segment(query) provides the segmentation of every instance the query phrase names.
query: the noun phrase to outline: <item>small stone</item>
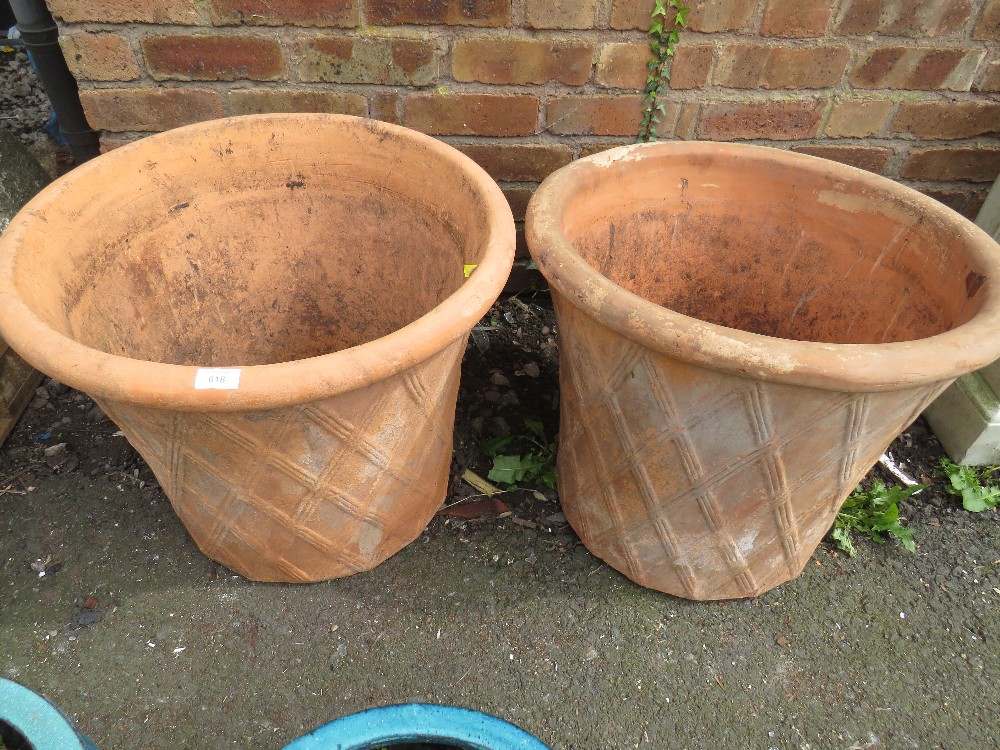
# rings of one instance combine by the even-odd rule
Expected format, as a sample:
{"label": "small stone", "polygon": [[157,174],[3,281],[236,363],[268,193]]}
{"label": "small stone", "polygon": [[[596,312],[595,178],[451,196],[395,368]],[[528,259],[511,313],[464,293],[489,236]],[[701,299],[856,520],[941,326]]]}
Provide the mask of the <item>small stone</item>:
{"label": "small stone", "polygon": [[495,416],[490,419],[490,426],[491,434],[498,436],[506,436],[511,434],[511,428],[507,420],[500,416]]}
{"label": "small stone", "polygon": [[340,643],[330,657],[329,665],[331,669],[336,669],[339,664],[347,654],[347,649],[346,644]]}
{"label": "small stone", "polygon": [[48,447],[44,449],[44,454],[46,458],[50,458],[60,456],[67,452],[67,444],[63,442]]}
{"label": "small stone", "polygon": [[510,383],[509,379],[500,372],[495,370],[491,375],[490,379],[491,383],[495,386],[502,387],[508,387]]}
{"label": "small stone", "polygon": [[101,408],[101,407],[95,404],[87,413],[88,419],[95,421],[102,421],[107,420],[107,416]]}
{"label": "small stone", "polygon": [[789,640],[784,636],[779,636],[776,640],[776,644],[783,647],[789,645]]}
{"label": "small stone", "polygon": [[100,622],[103,618],[103,613],[97,610],[81,610],[73,615],[70,621],[69,626],[70,630],[77,630],[89,627]]}
{"label": "small stone", "polygon": [[64,384],[54,380],[51,380],[46,383],[45,387],[52,396],[59,396],[65,394],[70,388]]}
{"label": "small stone", "polygon": [[540,374],[540,369],[536,362],[529,362],[524,365],[523,370],[525,374],[529,377],[534,378],[538,378]]}
{"label": "small stone", "polygon": [[591,647],[587,652],[584,657],[584,661],[591,661],[598,658],[598,653],[595,648]]}
{"label": "small stone", "polygon": [[39,386],[35,391],[36,398],[45,401],[49,400],[50,396],[49,391],[43,386]]}
{"label": "small stone", "polygon": [[502,406],[511,406],[515,407],[520,405],[520,401],[517,395],[513,391],[509,391],[504,393],[500,402]]}
{"label": "small stone", "polygon": [[493,390],[489,390],[484,393],[484,399],[488,402],[493,403],[498,403],[501,399],[501,394],[497,391]]}

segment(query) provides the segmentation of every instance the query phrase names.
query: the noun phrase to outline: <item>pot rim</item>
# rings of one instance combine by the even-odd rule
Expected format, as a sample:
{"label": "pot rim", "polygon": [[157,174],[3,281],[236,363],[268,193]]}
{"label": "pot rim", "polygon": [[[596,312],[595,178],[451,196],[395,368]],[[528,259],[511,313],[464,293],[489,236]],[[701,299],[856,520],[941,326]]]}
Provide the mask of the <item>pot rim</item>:
{"label": "pot rim", "polygon": [[[525,227],[529,252],[550,285],[583,313],[641,345],[688,362],[740,376],[847,392],[897,390],[950,380],[991,363],[1000,356],[1000,260],[997,243],[979,227],[932,198],[879,175],[814,156],[763,146],[702,141],[640,143],[613,149],[571,163],[550,175],[536,191],[528,205]],[[629,291],[605,277],[580,256],[561,230],[562,211],[581,186],[580,176],[607,169],[628,170],[628,163],[650,158],[681,159],[691,156],[713,156],[717,158],[767,160],[796,170],[821,171],[838,180],[859,183],[893,198],[915,204],[920,211],[934,215],[961,240],[980,273],[986,276],[983,304],[969,321],[950,330],[921,339],[881,344],[837,344],[777,338],[703,321],[660,306]]]}
{"label": "pot rim", "polygon": [[[234,116],[196,123],[154,135],[111,151],[78,167],[45,188],[20,210],[0,239],[0,336],[30,364],[57,380],[97,398],[151,407],[183,410],[236,411],[272,409],[331,397],[392,377],[433,356],[465,336],[499,296],[512,268],[515,245],[515,228],[511,210],[497,183],[475,162],[451,146],[411,129],[370,119],[344,115],[305,113]],[[55,330],[21,300],[14,286],[14,266],[26,230],[68,190],[79,190],[98,171],[118,162],[141,157],[150,151],[170,147],[173,140],[196,133],[222,133],[231,126],[292,127],[304,121],[322,121],[334,127],[355,127],[389,132],[418,144],[445,162],[457,165],[467,176],[484,204],[488,222],[485,246],[476,269],[458,289],[422,316],[378,339],[324,355],[279,363],[240,367],[237,362],[225,366],[241,369],[238,390],[194,389],[198,366],[169,364],[114,355],[83,344]]]}

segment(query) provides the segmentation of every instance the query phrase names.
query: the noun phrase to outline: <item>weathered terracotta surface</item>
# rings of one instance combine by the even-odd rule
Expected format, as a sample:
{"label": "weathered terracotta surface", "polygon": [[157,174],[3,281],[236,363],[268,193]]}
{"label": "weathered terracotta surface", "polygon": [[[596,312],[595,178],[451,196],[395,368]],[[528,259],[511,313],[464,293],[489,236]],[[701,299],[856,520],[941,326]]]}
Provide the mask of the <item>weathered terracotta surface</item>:
{"label": "weathered terracotta surface", "polygon": [[[0,334],[35,367],[95,398],[150,464],[182,520],[205,553],[253,580],[309,581],[341,576],[373,567],[418,536],[445,495],[460,363],[469,331],[498,295],[513,263],[514,227],[510,211],[497,185],[473,162],[443,143],[402,128],[360,119],[328,115],[272,115],[221,120],[182,128],[116,150],[73,171],[24,207],[0,242]],[[238,389],[196,389],[198,368],[241,368]],[[477,268],[467,280],[462,270],[473,263]]]}
{"label": "weathered terracotta surface", "polygon": [[873,174],[803,155],[752,146],[690,142],[624,147],[576,162],[551,175],[531,200],[526,227],[530,251],[553,289],[559,326],[561,361],[561,421],[558,485],[564,512],[591,552],[643,585],[690,599],[752,597],[798,575],[849,493],[895,436],[953,379],[1000,356],[1000,253],[995,243],[974,225],[930,199]]}

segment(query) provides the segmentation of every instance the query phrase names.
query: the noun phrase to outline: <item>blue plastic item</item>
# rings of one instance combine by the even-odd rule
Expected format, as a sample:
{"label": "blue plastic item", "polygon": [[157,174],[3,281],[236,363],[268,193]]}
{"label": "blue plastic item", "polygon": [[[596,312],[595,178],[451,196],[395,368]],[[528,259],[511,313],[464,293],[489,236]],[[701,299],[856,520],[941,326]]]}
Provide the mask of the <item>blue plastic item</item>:
{"label": "blue plastic item", "polygon": [[39,695],[16,683],[0,678],[0,725],[5,724],[14,729],[27,741],[31,750],[97,750],[90,740],[76,730],[72,723],[54,706]]}
{"label": "blue plastic item", "polygon": [[371,709],[333,721],[285,746],[284,750],[375,750],[403,743],[432,744],[467,750],[550,750],[541,741],[510,723],[480,712],[456,707],[425,704],[406,704]]}

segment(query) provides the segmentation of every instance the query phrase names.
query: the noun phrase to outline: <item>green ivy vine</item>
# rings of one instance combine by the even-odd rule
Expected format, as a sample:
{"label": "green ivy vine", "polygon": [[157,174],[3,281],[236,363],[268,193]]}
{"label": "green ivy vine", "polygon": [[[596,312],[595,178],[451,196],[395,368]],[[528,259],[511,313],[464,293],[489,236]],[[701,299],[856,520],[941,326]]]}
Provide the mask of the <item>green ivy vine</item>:
{"label": "green ivy vine", "polygon": [[[647,65],[648,74],[646,82],[642,116],[638,138],[638,142],[649,142],[657,139],[657,126],[660,122],[660,116],[666,113],[665,105],[660,99],[665,93],[669,76],[669,62],[674,57],[681,29],[686,28],[686,17],[690,9],[682,4],[682,0],[655,0],[654,8],[651,14],[652,23],[649,32],[652,57]],[[671,10],[676,11],[671,22],[667,17]]]}

